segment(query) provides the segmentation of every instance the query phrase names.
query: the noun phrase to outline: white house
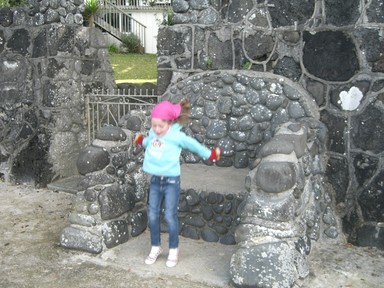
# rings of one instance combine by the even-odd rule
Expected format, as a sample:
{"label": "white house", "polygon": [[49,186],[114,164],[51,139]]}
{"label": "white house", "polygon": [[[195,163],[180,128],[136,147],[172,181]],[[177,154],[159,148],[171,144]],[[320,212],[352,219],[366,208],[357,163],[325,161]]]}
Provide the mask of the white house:
{"label": "white house", "polygon": [[95,20],[96,25],[103,29],[105,35],[108,43],[113,43],[120,45],[120,40],[122,36],[129,33],[133,33],[139,37],[146,53],[151,54],[157,54],[157,39],[158,29],[163,20],[171,10],[171,0],[106,0],[102,2],[102,12]]}

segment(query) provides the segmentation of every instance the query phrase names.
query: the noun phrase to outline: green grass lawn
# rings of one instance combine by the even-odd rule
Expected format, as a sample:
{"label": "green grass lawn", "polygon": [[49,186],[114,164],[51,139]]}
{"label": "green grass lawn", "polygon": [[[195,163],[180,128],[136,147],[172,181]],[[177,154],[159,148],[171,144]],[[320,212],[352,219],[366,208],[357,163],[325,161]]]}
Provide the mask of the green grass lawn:
{"label": "green grass lawn", "polygon": [[157,54],[134,54],[130,53],[126,54],[120,53],[109,53],[110,60],[114,73],[116,83],[129,83],[140,84],[146,82],[157,84]]}

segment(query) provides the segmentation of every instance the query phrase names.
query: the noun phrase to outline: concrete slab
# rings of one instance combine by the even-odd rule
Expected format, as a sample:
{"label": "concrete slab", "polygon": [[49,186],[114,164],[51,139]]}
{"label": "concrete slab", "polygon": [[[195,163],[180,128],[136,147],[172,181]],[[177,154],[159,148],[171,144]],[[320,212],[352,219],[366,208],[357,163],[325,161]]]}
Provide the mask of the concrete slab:
{"label": "concrete slab", "polygon": [[163,252],[158,259],[153,265],[146,265],[144,261],[150,250],[150,241],[149,230],[135,238],[132,238],[125,243],[101,253],[96,257],[89,257],[88,261],[96,262],[99,260],[110,265],[116,266],[125,270],[133,272],[145,278],[160,277],[174,277],[203,284],[212,287],[229,287],[230,281],[229,269],[231,256],[236,250],[236,245],[225,245],[217,243],[211,243],[200,240],[196,240],[180,237],[179,250],[180,248],[179,261],[177,267],[169,268],[165,265],[168,253],[168,234],[162,234]]}

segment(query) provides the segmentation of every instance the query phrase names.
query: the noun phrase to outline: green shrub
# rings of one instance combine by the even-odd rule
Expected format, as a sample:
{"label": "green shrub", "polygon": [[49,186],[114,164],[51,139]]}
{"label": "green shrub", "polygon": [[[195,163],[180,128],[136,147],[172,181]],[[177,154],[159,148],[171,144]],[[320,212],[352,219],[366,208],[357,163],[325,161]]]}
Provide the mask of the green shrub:
{"label": "green shrub", "polygon": [[117,45],[114,43],[113,43],[109,45],[108,48],[109,53],[119,53],[119,49]]}
{"label": "green shrub", "polygon": [[122,47],[126,49],[128,53],[143,53],[144,51],[144,49],[141,44],[140,41],[139,37],[133,33],[130,33],[122,37],[121,42],[122,40]]}
{"label": "green shrub", "polygon": [[207,66],[207,69],[210,70],[212,69],[213,61],[211,57],[209,55],[206,62]]}
{"label": "green shrub", "polygon": [[82,14],[87,23],[88,23],[89,27],[94,27],[94,21],[96,16],[99,12],[101,7],[101,3],[100,0],[85,0],[84,3],[84,10],[83,14]]}
{"label": "green shrub", "polygon": [[0,0],[0,8],[9,7],[22,7],[27,5],[28,4],[28,0]]}
{"label": "green shrub", "polygon": [[242,68],[242,69],[247,70],[249,70],[252,65],[252,63],[248,61],[247,61],[243,63]]}
{"label": "green shrub", "polygon": [[174,12],[172,10],[168,10],[167,12],[163,14],[163,20],[161,24],[165,26],[170,26],[174,25],[174,19],[173,21],[174,16]]}

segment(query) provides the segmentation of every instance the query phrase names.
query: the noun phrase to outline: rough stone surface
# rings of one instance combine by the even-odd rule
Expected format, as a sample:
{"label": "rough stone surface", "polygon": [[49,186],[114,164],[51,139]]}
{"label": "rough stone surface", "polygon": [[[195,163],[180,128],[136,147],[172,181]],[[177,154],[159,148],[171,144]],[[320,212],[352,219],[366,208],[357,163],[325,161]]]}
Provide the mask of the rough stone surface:
{"label": "rough stone surface", "polygon": [[95,233],[90,232],[79,228],[70,227],[66,227],[62,232],[60,239],[60,244],[61,246],[84,251],[92,253],[100,253],[102,250],[102,242],[100,237]]}
{"label": "rough stone surface", "polygon": [[[380,56],[382,43],[380,28],[384,18],[382,0],[363,1],[271,1],[264,3],[253,1],[215,1],[209,6],[206,1],[191,1],[175,0],[172,4],[176,12],[175,19],[182,19],[178,25],[161,28],[162,35],[171,37],[159,37],[159,89],[160,95],[175,83],[204,70],[227,69],[276,73],[288,77],[310,92],[315,102],[321,106],[321,119],[330,132],[327,142],[330,152],[328,165],[323,167],[317,156],[322,145],[312,144],[313,135],[327,139],[316,123],[308,135],[308,152],[297,160],[304,174],[320,173],[327,167],[326,182],[316,176],[312,189],[316,200],[321,199],[308,215],[313,215],[312,221],[306,221],[311,239],[319,240],[324,232],[329,238],[338,237],[338,228],[331,226],[321,229],[318,217],[324,206],[334,200],[345,225],[343,230],[351,242],[378,245],[372,229],[359,229],[379,222],[378,213],[369,211],[381,186],[374,176],[382,174],[383,167],[380,161],[382,150],[381,132],[383,93],[382,75],[384,63]],[[55,177],[73,173],[77,155],[86,142],[81,108],[84,93],[109,82],[113,77],[107,61],[99,61],[105,46],[96,34],[81,27],[81,1],[67,2],[50,1],[49,9],[46,1],[36,1],[29,10],[8,8],[1,11],[0,34],[1,72],[0,77],[2,105],[1,118],[1,177],[18,182],[31,178],[43,185]],[[222,88],[222,95],[233,100],[233,107],[226,101],[216,107],[198,99],[195,103],[203,109],[200,118],[204,128],[196,137],[202,141],[211,120],[220,115],[225,121],[228,117],[243,117],[251,111],[243,106],[244,98],[251,105],[262,105],[264,112],[259,119],[254,109],[253,119],[261,121],[250,130],[248,121],[239,131],[236,127],[223,139],[210,139],[205,144],[213,145],[220,141],[229,145],[228,154],[216,165],[222,167],[230,165],[258,167],[257,152],[265,141],[273,139],[275,129],[292,118],[303,118],[308,107],[284,86],[284,94],[289,100],[281,102],[279,97],[268,97],[280,93],[280,89],[257,93],[264,88],[261,78],[249,83],[246,77],[227,77],[218,82],[215,75],[204,79],[206,100],[216,102],[217,90],[231,82],[234,86]],[[82,186],[107,185],[115,181],[115,176],[124,173],[121,154],[104,171],[87,176]],[[344,110],[343,101],[356,102],[357,94],[362,94],[354,110]],[[199,91],[199,86],[179,90],[189,98]],[[248,49],[256,29],[260,50]],[[294,197],[302,198],[304,183],[297,183],[299,188],[291,192]],[[139,184],[138,177],[126,177],[123,182]],[[96,212],[95,203],[89,203],[88,211]],[[141,189],[136,198],[144,199],[145,189]],[[87,206],[79,204],[77,208],[86,212]],[[57,21],[57,14],[64,25],[48,22]],[[364,241],[354,241],[368,232]],[[255,91],[245,92],[248,83]],[[319,183],[326,183],[329,195]],[[213,211],[221,211],[222,207],[216,204]],[[227,122],[239,128],[238,121]],[[210,21],[201,23],[202,16]],[[355,87],[359,93],[349,93]],[[362,183],[372,183],[369,188]],[[365,195],[361,200],[355,195]]]}
{"label": "rough stone surface", "polygon": [[147,227],[148,219],[147,211],[145,210],[141,211],[139,211],[133,215],[130,221],[131,226],[132,224],[131,236],[134,237],[138,236],[145,231]]}
{"label": "rough stone surface", "polygon": [[[352,121],[353,125],[351,130],[352,138],[353,143],[355,144],[357,149],[361,149],[365,151],[371,151],[375,153],[379,153],[384,150],[384,129],[382,123],[384,123],[384,117],[382,105],[384,101],[376,101],[367,107],[363,113],[359,115],[356,115]],[[369,138],[369,141],[365,140]]]}
{"label": "rough stone surface", "polygon": [[80,152],[79,157],[77,163],[78,170],[80,174],[84,175],[91,172],[100,170],[106,167],[110,161],[108,152],[103,149],[99,147],[95,147],[89,146],[84,149],[84,150]]}
{"label": "rough stone surface", "polygon": [[[299,83],[309,92],[321,109],[321,120],[329,130],[327,138],[327,149],[331,152],[327,175],[327,180],[334,191],[336,202],[345,207],[341,214],[347,224],[345,231],[351,240],[356,236],[357,223],[368,221],[361,213],[354,214],[354,210],[366,209],[363,203],[349,200],[362,193],[363,185],[353,187],[354,183],[371,183],[373,175],[383,170],[383,165],[373,164],[371,160],[366,163],[355,159],[379,159],[383,150],[381,137],[383,128],[377,123],[382,123],[383,108],[382,83],[383,61],[380,56],[383,44],[379,28],[384,21],[384,9],[380,0],[375,0],[363,3],[357,0],[347,1],[325,1],[269,1],[267,5],[250,1],[212,3],[212,8],[220,13],[220,19],[208,27],[204,27],[195,22],[184,22],[185,27],[193,24],[195,37],[200,40],[188,49],[194,53],[190,55],[191,68],[184,72],[185,78],[193,71],[222,69],[229,66],[233,69],[271,72],[285,76]],[[159,65],[159,74],[167,73],[169,81],[169,86],[163,84],[161,91],[179,81],[181,71],[171,63],[178,56],[159,48],[163,61],[171,65],[163,68]],[[353,111],[343,111],[340,95],[343,91],[347,91],[352,87],[356,87],[364,94],[359,106]],[[253,105],[264,105],[269,96],[253,91],[246,93],[246,100]],[[269,131],[258,127],[253,129],[247,143],[258,144],[262,137],[269,137]],[[249,112],[235,106],[229,113],[229,106],[225,100],[217,105],[219,112],[235,115]],[[289,105],[289,114],[299,116],[302,112],[299,105]],[[261,122],[269,117],[266,109],[266,113],[254,114]],[[283,119],[282,109],[288,109],[280,106],[276,112]],[[177,15],[192,14],[191,9],[187,13],[177,12]],[[179,76],[174,78],[169,77],[170,73]],[[240,133],[231,133],[238,138]],[[175,28],[163,27],[167,31]],[[355,171],[354,175],[347,171]],[[272,110],[270,103],[267,108]],[[224,30],[221,25],[227,25]],[[284,28],[283,31],[274,28]]]}
{"label": "rough stone surface", "polygon": [[257,185],[264,191],[271,193],[278,193],[289,189],[293,186],[296,181],[296,173],[294,167],[287,163],[269,162],[271,163],[265,163],[260,165],[258,169],[259,169],[257,174],[256,181]]}
{"label": "rough stone surface", "polygon": [[[263,146],[255,147],[255,153],[243,152],[248,145],[259,143],[278,126],[286,122],[290,119],[300,121],[310,117],[319,117],[313,102],[308,99],[306,94],[302,94],[298,91],[298,97],[302,103],[296,100],[292,100],[285,94],[286,88],[292,84],[288,79],[285,83],[271,74],[269,80],[266,74],[259,78],[256,72],[225,70],[227,71],[206,72],[190,78],[181,89],[175,87],[163,95],[163,99],[167,99],[173,102],[181,101],[181,96],[185,90],[195,90],[193,94],[187,94],[194,109],[191,115],[191,119],[206,119],[206,130],[197,130],[193,121],[190,127],[192,131],[198,131],[204,144],[208,146],[221,144],[223,149],[223,157],[215,164],[224,167],[229,165],[242,168],[252,164],[255,159],[256,155]],[[228,97],[226,93],[234,88],[243,90],[242,95],[250,95],[254,93],[255,97],[248,96],[240,99],[238,94],[234,93],[232,102],[227,101]],[[303,146],[305,141],[295,141],[294,149],[300,158],[303,153]],[[259,95],[267,95],[272,92],[278,100],[274,101],[267,101],[265,96],[265,102],[260,99]],[[274,113],[266,105],[277,111],[282,111],[290,107],[294,107],[290,115]],[[209,81],[213,88],[207,94],[205,81]],[[273,118],[274,125],[264,125]],[[199,107],[205,108],[199,111]],[[276,144],[283,149],[281,145]],[[189,160],[184,158],[185,162]]]}
{"label": "rough stone surface", "polygon": [[123,141],[127,139],[127,136],[121,128],[112,126],[105,126],[107,127],[103,127],[98,130],[95,137],[98,139],[106,141]]}
{"label": "rough stone surface", "polygon": [[373,177],[371,182],[363,188],[362,192],[358,198],[359,203],[363,208],[364,219],[371,222],[375,221],[382,222],[384,221],[384,217],[382,212],[384,208],[383,209],[384,203],[384,197],[382,191],[384,175],[384,170]]}
{"label": "rough stone surface", "polygon": [[289,1],[289,2],[282,0],[275,0],[271,2],[272,6],[268,9],[272,19],[272,23],[273,27],[281,27],[294,25],[295,21],[299,24],[303,23],[312,16],[313,11],[315,7],[315,1],[313,0],[307,1],[303,3],[302,1],[298,0]]}
{"label": "rough stone surface", "polygon": [[128,186],[126,187],[120,187],[116,185],[111,185],[113,186],[106,187],[101,191],[98,197],[98,201],[100,205],[101,218],[104,220],[114,219],[120,216],[124,213],[130,211],[134,205],[134,201],[133,188]]}
{"label": "rough stone surface", "polygon": [[[292,264],[293,255],[287,244],[283,242],[275,242],[277,243],[272,243],[255,246],[250,249],[240,249],[231,257],[231,278],[236,287],[270,287],[271,283],[277,287],[291,287],[295,280],[293,276],[294,274],[294,268]],[[276,265],[278,263],[281,265]]]}
{"label": "rough stone surface", "polygon": [[117,221],[113,221],[106,223],[103,227],[103,229],[102,234],[104,238],[104,242],[107,248],[111,248],[121,244],[127,242],[129,238],[128,227],[128,223],[125,221],[119,220],[115,220]]}
{"label": "rough stone surface", "polygon": [[[285,252],[294,256],[288,264],[273,257],[270,264],[277,271],[284,270],[287,264],[292,266],[282,276],[279,281],[290,283],[296,281],[296,274],[306,277],[308,270],[306,258],[310,251],[305,250],[304,254],[299,253],[296,243],[308,235],[314,240],[326,237],[336,240],[340,235],[339,224],[333,216],[333,210],[325,203],[328,196],[322,188],[322,178],[324,174],[325,128],[318,121],[320,116],[313,102],[309,100],[308,95],[286,78],[278,78],[274,75],[264,73],[262,79],[254,72],[221,70],[210,73],[204,72],[190,77],[172,87],[162,98],[176,103],[181,100],[181,95],[188,97],[194,109],[192,115],[193,121],[184,129],[206,145],[214,145],[223,144],[223,157],[214,165],[220,167],[233,166],[237,168],[248,167],[253,169],[249,174],[250,184],[246,187],[248,191],[242,199],[225,196],[205,189],[199,198],[191,189],[181,191],[179,210],[180,226],[180,234],[191,239],[230,244],[236,242],[241,245],[250,242],[268,246],[270,238],[288,242]],[[182,153],[182,161],[186,163],[196,163],[200,161],[188,153]],[[243,272],[245,263],[234,262],[230,269]],[[327,207],[325,216],[316,207],[317,205]],[[164,221],[161,226],[163,232],[168,232]],[[277,225],[279,229],[272,229],[270,223]],[[260,142],[257,147],[249,143]],[[251,92],[255,92],[255,97],[248,96]],[[240,284],[246,286],[252,284],[247,282]],[[257,249],[251,245],[247,250]],[[254,153],[246,153],[254,148]],[[314,203],[312,196],[319,201]],[[309,164],[317,161],[318,165]],[[284,108],[290,112],[283,113]],[[309,149],[315,145],[316,149]],[[267,97],[272,93],[273,97]]]}
{"label": "rough stone surface", "polygon": [[303,50],[303,63],[310,73],[322,79],[332,81],[347,81],[359,71],[359,65],[354,45],[351,38],[341,32],[320,32],[313,35],[305,32],[304,39],[306,43]]}
{"label": "rough stone surface", "polygon": [[336,26],[354,25],[360,16],[359,5],[360,4],[359,0],[352,0],[347,2],[341,1],[335,1],[325,0],[325,9],[327,13],[327,22]]}
{"label": "rough stone surface", "polygon": [[22,8],[15,7],[0,9],[0,71],[1,135],[0,139],[1,153],[0,175],[8,181],[17,183],[29,178],[39,186],[44,186],[51,182],[54,178],[72,176],[76,170],[76,158],[72,154],[78,154],[86,144],[84,120],[84,96],[94,88],[105,86],[111,88],[115,86],[112,69],[106,55],[107,45],[102,34],[99,30],[83,27],[83,1],[32,1],[28,7]]}

